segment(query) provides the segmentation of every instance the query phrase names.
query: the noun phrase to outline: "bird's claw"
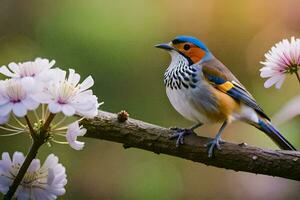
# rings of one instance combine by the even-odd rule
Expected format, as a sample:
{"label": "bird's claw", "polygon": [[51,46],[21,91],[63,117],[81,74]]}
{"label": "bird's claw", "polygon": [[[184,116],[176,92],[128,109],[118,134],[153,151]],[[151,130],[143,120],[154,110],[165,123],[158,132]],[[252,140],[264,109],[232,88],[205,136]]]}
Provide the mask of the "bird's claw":
{"label": "bird's claw", "polygon": [[223,141],[219,138],[216,138],[214,139],[206,144],[205,143],[205,147],[209,148],[208,149],[208,157],[210,158],[214,155],[214,151],[216,147],[217,149],[220,150],[221,150],[221,145],[219,144],[225,142]]}
{"label": "bird's claw", "polygon": [[169,136],[170,139],[174,139],[177,138],[176,143],[176,147],[179,147],[179,145],[184,144],[184,137],[187,135],[191,134],[193,131],[189,129],[186,129],[174,127],[173,129],[173,127],[171,128],[170,129],[175,132],[173,134],[172,132]]}

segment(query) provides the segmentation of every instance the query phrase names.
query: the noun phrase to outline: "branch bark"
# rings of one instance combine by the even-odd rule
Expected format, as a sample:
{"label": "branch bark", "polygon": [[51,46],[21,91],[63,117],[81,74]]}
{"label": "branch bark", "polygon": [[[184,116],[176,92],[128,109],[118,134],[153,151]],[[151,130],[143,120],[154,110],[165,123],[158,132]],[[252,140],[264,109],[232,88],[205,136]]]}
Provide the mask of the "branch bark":
{"label": "branch bark", "polygon": [[212,158],[208,158],[205,144],[212,139],[194,134],[185,137],[185,144],[175,148],[175,140],[170,140],[168,136],[172,131],[168,129],[141,121],[130,118],[124,122],[119,122],[117,115],[99,110],[98,116],[94,119],[88,120],[84,120],[80,123],[87,129],[86,137],[106,140],[115,142],[122,143],[125,148],[133,147],[150,151],[159,154],[161,153],[174,156],[201,163],[221,168],[230,169],[236,171],[243,171],[257,174],[261,174],[286,178],[300,181],[300,152],[276,150],[276,151],[253,147],[243,144],[235,144],[226,142],[222,144],[222,150],[215,150],[214,157]]}

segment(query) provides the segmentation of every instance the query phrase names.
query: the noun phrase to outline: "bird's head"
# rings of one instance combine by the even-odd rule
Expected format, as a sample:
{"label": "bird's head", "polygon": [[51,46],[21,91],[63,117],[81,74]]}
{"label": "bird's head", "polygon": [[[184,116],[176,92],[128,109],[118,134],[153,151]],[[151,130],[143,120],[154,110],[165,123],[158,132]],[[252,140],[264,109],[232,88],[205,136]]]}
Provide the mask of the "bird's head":
{"label": "bird's head", "polygon": [[[172,55],[177,54],[183,57],[188,61],[189,65],[191,65],[198,62],[208,60],[212,58],[212,55],[209,50],[205,45],[205,44],[196,38],[195,37],[187,36],[177,36],[171,41],[172,42],[155,45],[155,47],[160,48],[166,50]],[[178,56],[172,56],[172,59],[176,58]]]}

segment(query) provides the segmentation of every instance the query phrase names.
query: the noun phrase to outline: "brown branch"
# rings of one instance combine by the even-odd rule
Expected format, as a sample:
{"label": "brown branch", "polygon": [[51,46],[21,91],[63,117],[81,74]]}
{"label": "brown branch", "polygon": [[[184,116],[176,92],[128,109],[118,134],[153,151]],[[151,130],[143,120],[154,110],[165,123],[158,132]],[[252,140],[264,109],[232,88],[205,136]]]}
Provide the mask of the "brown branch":
{"label": "brown branch", "polygon": [[208,158],[205,144],[212,139],[193,134],[185,137],[185,144],[175,148],[175,140],[169,140],[168,136],[171,132],[171,130],[130,118],[124,122],[119,122],[116,114],[100,111],[97,118],[90,120],[84,120],[80,123],[88,130],[86,137],[107,140],[124,144],[124,148],[133,147],[150,151],[158,154],[161,153],[183,158],[208,165],[227,169],[231,169],[235,171],[243,171],[258,174],[262,174],[287,178],[300,181],[300,152],[284,151],[275,151],[253,147],[242,144],[234,144],[225,142],[222,146],[222,150],[216,150],[214,158]]}

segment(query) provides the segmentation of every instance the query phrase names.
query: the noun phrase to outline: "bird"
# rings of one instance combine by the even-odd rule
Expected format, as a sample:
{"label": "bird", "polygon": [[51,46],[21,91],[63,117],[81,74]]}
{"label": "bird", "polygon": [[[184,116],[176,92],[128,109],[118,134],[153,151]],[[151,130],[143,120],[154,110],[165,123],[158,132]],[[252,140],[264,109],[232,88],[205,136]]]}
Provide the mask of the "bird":
{"label": "bird", "polygon": [[195,123],[191,128],[172,128],[173,132],[169,137],[176,140],[176,147],[184,143],[184,137],[190,134],[197,128],[204,124],[221,123],[222,124],[214,139],[207,143],[208,153],[208,157],[213,157],[215,148],[219,150],[222,142],[221,136],[226,126],[235,121],[242,121],[259,129],[272,139],[282,150],[292,150],[296,151],[296,149],[272,124],[270,119],[265,113],[250,93],[224,64],[216,58],[203,42],[196,38],[191,36],[180,35],[174,38],[171,42],[155,45],[155,47],[165,50],[171,55],[171,61],[164,74],[164,84],[166,88],[166,93],[170,102],[177,112],[178,112],[185,118]]}

